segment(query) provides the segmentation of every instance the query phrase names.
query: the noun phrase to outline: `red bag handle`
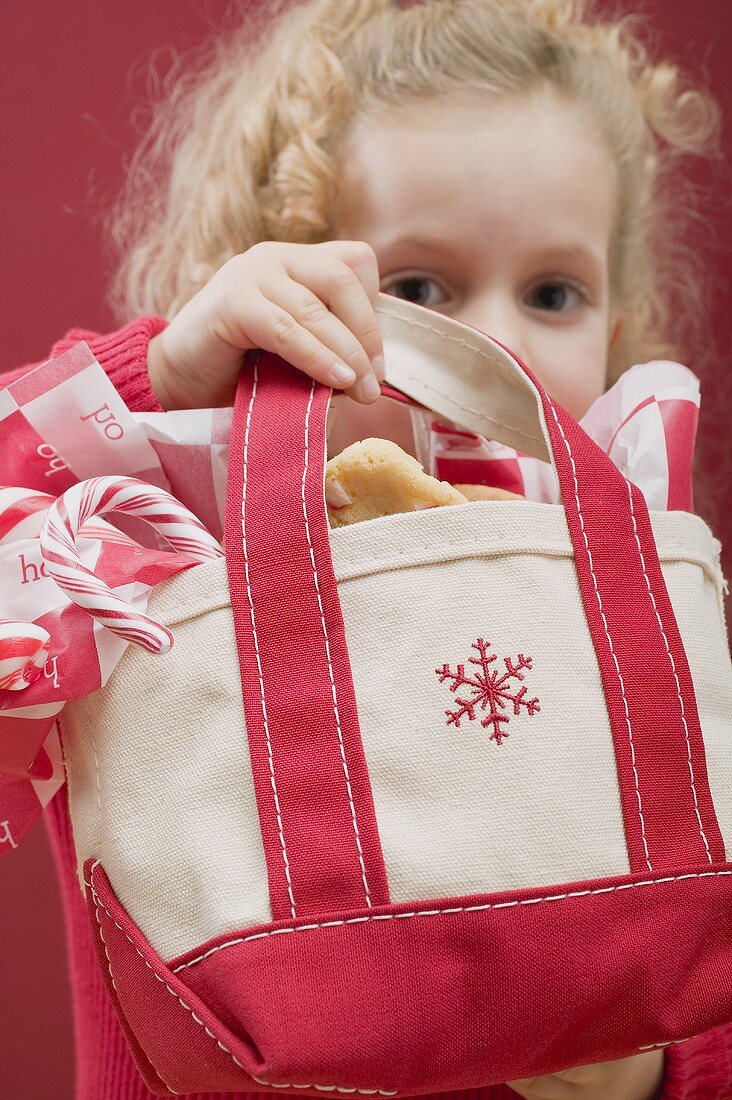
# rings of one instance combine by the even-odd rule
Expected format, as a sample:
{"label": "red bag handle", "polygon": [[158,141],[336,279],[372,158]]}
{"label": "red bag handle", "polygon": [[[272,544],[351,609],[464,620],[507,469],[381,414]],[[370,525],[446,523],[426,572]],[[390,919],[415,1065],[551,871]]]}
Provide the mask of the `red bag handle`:
{"label": "red bag handle", "polygon": [[[369,778],[362,746],[346,637],[332,562],[324,485],[327,414],[333,391],[268,353],[250,353],[239,381],[232,424],[225,543],[251,758],[275,919],[386,904],[389,894]],[[491,338],[451,318],[381,294],[378,309],[387,359],[385,393],[391,389],[465,427],[550,461],[558,477],[585,611],[600,669],[613,736],[631,872],[657,872],[725,860],[724,845],[709,789],[704,748],[691,673],[661,570],[644,497],[561,406],[551,400],[531,371]]]}

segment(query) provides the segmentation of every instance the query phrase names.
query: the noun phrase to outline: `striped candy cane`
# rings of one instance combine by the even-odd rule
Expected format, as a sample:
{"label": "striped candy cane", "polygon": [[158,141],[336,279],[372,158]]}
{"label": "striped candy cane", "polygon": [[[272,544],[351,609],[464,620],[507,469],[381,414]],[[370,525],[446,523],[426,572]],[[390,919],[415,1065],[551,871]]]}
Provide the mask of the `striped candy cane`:
{"label": "striped candy cane", "polygon": [[34,624],[20,621],[0,619],[0,690],[20,691],[26,688],[39,677],[47,660],[50,644],[50,636],[46,630]]}
{"label": "striped candy cane", "polygon": [[79,483],[62,494],[49,509],[40,532],[41,550],[48,572],[70,599],[87,610],[96,620],[121,637],[153,653],[167,653],[173,643],[173,636],[166,627],[141,612],[117,595],[80,560],[75,542],[80,530],[91,517],[117,512],[143,519],[164,536],[174,549],[200,561],[224,557],[224,553],[220,545],[195,516],[167,491],[134,478],[108,476],[93,478]]}
{"label": "striped candy cane", "polygon": [[[45,515],[49,508],[56,498],[51,495],[20,487],[0,486],[0,546],[13,541],[38,538]],[[127,545],[136,545],[133,540],[111,525],[102,520],[96,522],[92,520],[85,525],[81,534],[87,539],[102,539],[108,543],[114,542]]]}
{"label": "striped candy cane", "polygon": [[25,488],[5,486],[0,486],[0,545],[19,539],[30,539],[38,536],[45,513],[54,500],[53,496]]}

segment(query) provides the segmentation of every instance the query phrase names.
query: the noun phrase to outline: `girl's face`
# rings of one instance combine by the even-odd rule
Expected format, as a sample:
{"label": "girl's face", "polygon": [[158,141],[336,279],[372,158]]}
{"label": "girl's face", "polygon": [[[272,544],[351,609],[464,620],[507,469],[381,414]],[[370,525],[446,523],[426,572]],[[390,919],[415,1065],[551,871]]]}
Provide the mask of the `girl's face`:
{"label": "girl's face", "polygon": [[[551,94],[541,93],[520,101],[472,102],[461,106],[437,102],[396,110],[384,119],[357,119],[342,145],[342,181],[331,236],[368,242],[376,253],[383,291],[450,315],[477,328],[506,345],[531,368],[551,395],[578,420],[605,388],[608,351],[621,332],[622,317],[610,302],[609,253],[616,203],[615,170],[606,147],[579,111]],[[388,434],[404,447],[409,434],[403,410],[383,401],[367,406],[348,401],[349,439],[340,430],[338,447],[368,434]]]}

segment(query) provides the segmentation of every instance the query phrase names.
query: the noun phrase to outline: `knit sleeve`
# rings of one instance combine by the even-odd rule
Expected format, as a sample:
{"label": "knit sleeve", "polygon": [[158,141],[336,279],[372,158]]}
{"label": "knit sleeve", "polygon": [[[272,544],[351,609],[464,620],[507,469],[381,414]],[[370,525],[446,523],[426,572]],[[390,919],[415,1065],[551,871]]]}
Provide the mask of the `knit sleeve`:
{"label": "knit sleeve", "polygon": [[732,1096],[732,1022],[702,1033],[681,1043],[671,1044],[665,1048],[665,1067],[662,1087],[657,1100],[730,1100]]}
{"label": "knit sleeve", "polygon": [[[150,340],[167,326],[167,322],[159,316],[152,315],[137,318],[112,333],[102,334],[79,328],[72,328],[52,346],[50,357],[58,356],[80,341],[86,341],[100,364],[130,410],[136,412],[162,410],[150,387],[147,371],[147,348]],[[0,388],[26,373],[39,364],[28,364],[23,367],[0,375]]]}

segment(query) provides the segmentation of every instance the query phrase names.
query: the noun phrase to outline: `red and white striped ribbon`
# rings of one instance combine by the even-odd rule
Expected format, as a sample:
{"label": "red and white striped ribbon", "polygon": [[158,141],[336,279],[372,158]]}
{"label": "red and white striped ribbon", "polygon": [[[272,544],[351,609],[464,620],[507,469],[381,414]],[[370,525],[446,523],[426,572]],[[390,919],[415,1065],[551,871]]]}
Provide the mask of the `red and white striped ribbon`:
{"label": "red and white striped ribbon", "polygon": [[134,608],[82,563],[75,543],[80,530],[91,517],[117,512],[143,519],[164,537],[175,550],[199,561],[224,557],[224,553],[220,545],[197,518],[174,497],[161,488],[130,477],[106,476],[82,481],[62,494],[49,509],[40,531],[41,552],[48,572],[71,600],[89,612],[96,620],[121,637],[153,653],[167,653],[173,643],[173,636],[166,627]]}

